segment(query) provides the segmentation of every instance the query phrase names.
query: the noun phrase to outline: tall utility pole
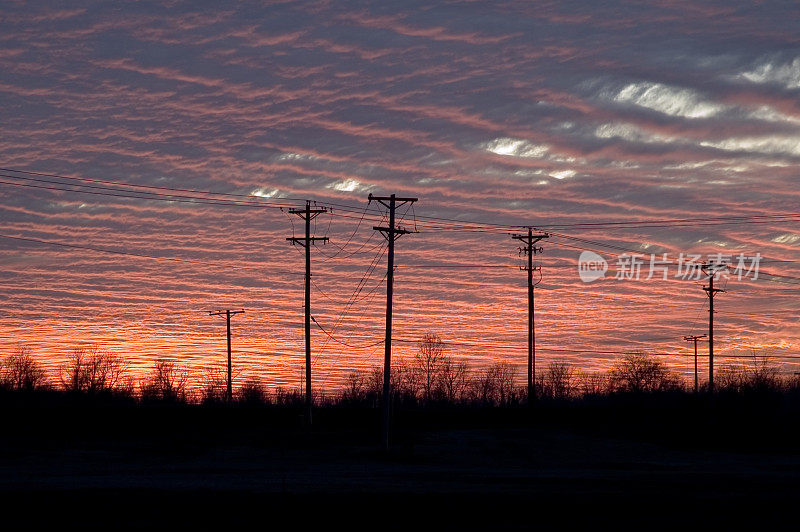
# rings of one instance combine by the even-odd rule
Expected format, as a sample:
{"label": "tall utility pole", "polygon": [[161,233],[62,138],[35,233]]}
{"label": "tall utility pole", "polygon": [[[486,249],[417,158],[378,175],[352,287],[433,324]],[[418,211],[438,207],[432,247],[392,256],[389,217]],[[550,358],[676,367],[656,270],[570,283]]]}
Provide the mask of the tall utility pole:
{"label": "tall utility pole", "polygon": [[703,265],[702,270],[708,274],[708,286],[703,286],[703,290],[707,293],[709,301],[709,330],[708,334],[709,350],[709,391],[714,391],[713,368],[713,356],[714,340],[713,329],[714,307],[714,296],[720,292],[724,292],[724,290],[714,288],[713,284],[715,275],[717,270],[726,266],[710,263]]}
{"label": "tall utility pole", "polygon": [[311,384],[311,350],[310,305],[311,261],[311,245],[319,241],[326,242],[329,237],[317,237],[310,234],[311,221],[320,214],[328,211],[324,208],[316,207],[312,209],[310,201],[306,201],[305,207],[301,209],[290,209],[289,213],[299,215],[305,222],[305,237],[290,237],[286,239],[294,245],[299,244],[305,247],[305,302],[304,306],[305,320],[305,361],[306,413],[308,425],[312,425],[312,418],[313,400]]}
{"label": "tall utility pole", "polygon": [[227,381],[226,400],[231,403],[232,399],[232,367],[231,344],[231,317],[232,315],[244,313],[244,310],[236,310],[226,309],[208,313],[212,316],[226,316],[227,334]]}
{"label": "tall utility pole", "polygon": [[691,335],[683,337],[685,341],[693,341],[694,345],[694,392],[697,393],[699,388],[698,375],[698,364],[697,366],[698,359],[697,342],[699,339],[706,338],[706,334],[702,335]]}
{"label": "tall utility pole", "polygon": [[390,395],[391,359],[392,309],[394,263],[394,242],[399,236],[412,232],[407,230],[395,227],[395,215],[397,207],[416,202],[419,198],[399,198],[394,194],[387,197],[373,196],[371,193],[368,197],[369,202],[377,201],[387,208],[389,212],[389,227],[374,226],[373,230],[381,232],[388,242],[388,260],[386,294],[387,298],[386,307],[386,320],[385,345],[382,403],[382,441],[384,449],[389,450]]}
{"label": "tall utility pole", "polygon": [[542,252],[542,247],[536,248],[535,244],[541,240],[549,237],[548,233],[534,233],[532,227],[529,227],[527,234],[518,234],[512,235],[513,239],[520,240],[525,245],[522,249],[527,255],[527,266],[520,268],[527,271],[528,285],[528,361],[527,382],[528,404],[530,407],[534,403],[536,398],[535,381],[535,344],[534,321],[534,310],[533,255]]}

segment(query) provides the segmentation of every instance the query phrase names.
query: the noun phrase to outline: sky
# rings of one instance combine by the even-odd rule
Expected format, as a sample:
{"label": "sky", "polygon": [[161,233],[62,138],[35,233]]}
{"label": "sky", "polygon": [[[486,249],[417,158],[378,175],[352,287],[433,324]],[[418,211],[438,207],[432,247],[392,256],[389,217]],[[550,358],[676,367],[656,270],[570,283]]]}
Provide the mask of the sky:
{"label": "sky", "polygon": [[[225,361],[225,322],[208,311],[229,308],[246,310],[232,319],[236,379],[257,375],[271,387],[299,387],[303,365],[303,250],[285,239],[303,234],[302,219],[288,211],[310,200],[329,211],[316,217],[311,231],[331,241],[312,247],[313,376],[319,389],[336,390],[350,371],[366,370],[382,363],[386,265],[385,240],[372,226],[385,225],[385,208],[368,200],[368,194],[419,198],[397,210],[401,225],[412,232],[397,239],[393,352],[397,361],[412,356],[423,333],[439,334],[451,354],[478,369],[499,361],[513,364],[522,383],[527,355],[527,279],[515,234],[531,226],[548,234],[535,258],[537,366],[564,360],[585,371],[605,370],[628,352],[651,353],[688,378],[691,347],[682,336],[707,332],[708,309],[703,280],[675,278],[679,254],[761,256],[760,275],[717,279],[715,349],[719,365],[750,363],[751,354],[767,355],[785,373],[800,371],[797,297],[800,291],[800,62],[799,5],[790,1],[284,2],[0,2],[0,337],[4,355],[25,344],[52,370],[77,347],[94,346],[122,357],[140,375],[160,358],[184,363],[196,378]],[[606,277],[587,284],[579,278],[578,256],[590,249],[610,262]],[[625,256],[637,252],[644,262],[640,280],[625,277]],[[670,270],[647,279],[651,255],[662,261],[666,252]]]}

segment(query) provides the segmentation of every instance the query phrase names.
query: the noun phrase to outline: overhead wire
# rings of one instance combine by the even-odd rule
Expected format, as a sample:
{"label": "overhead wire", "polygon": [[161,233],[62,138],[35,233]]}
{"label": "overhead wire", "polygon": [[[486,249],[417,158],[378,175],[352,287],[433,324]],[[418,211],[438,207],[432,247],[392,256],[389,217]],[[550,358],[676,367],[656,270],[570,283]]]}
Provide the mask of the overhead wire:
{"label": "overhead wire", "polygon": [[[143,200],[154,200],[214,205],[281,208],[295,205],[291,203],[269,202],[258,200],[259,196],[203,191],[197,190],[134,184],[87,178],[79,178],[1,168],[5,172],[16,172],[38,177],[28,180],[39,184],[0,181],[0,184],[38,188],[55,191],[102,195]],[[767,223],[777,221],[789,221],[800,218],[800,214],[789,214],[692,218],[640,221],[557,224],[537,226],[545,229],[550,228],[622,227],[629,228],[645,228],[669,226],[702,225],[737,223]],[[415,231],[464,231],[482,233],[499,233],[522,226],[463,221],[450,218],[417,216],[411,204]],[[87,246],[64,244],[8,235],[0,235],[2,237],[51,245],[139,257],[212,265],[210,262],[100,249]],[[320,205],[334,205],[345,213],[335,215],[359,220],[356,230],[334,256],[338,256],[348,245],[368,215],[375,216],[379,211],[366,208],[362,211],[355,211],[351,206],[340,206],[334,203],[319,201]],[[626,252],[642,252],[613,244],[599,242],[556,233],[551,233],[556,237]],[[399,265],[400,268],[425,268],[430,267],[475,268],[510,267],[503,265],[461,265]],[[62,183],[50,180],[40,179],[45,177],[96,183],[108,186]],[[800,281],[800,277],[762,272],[766,276],[793,281]],[[248,201],[232,200],[216,200],[213,196],[237,198],[248,198]],[[354,292],[356,301],[364,286],[360,280]],[[20,176],[1,174],[4,179],[23,180]],[[552,243],[577,249],[586,249],[564,243]],[[302,201],[294,198],[276,198],[289,202]],[[776,259],[772,261],[789,263],[798,261]],[[361,216],[350,216],[351,212],[361,212]],[[237,266],[243,269],[254,269],[257,267]],[[374,291],[382,283],[378,283],[367,295]],[[165,192],[182,192],[183,194],[169,194]],[[161,192],[151,192],[146,189],[165,191]],[[371,276],[370,267],[365,277]],[[189,196],[185,194],[197,194],[202,196]],[[408,214],[407,208],[401,220]],[[82,191],[79,187],[92,189]],[[126,186],[135,190],[124,190]],[[356,252],[364,248],[364,243]]]}

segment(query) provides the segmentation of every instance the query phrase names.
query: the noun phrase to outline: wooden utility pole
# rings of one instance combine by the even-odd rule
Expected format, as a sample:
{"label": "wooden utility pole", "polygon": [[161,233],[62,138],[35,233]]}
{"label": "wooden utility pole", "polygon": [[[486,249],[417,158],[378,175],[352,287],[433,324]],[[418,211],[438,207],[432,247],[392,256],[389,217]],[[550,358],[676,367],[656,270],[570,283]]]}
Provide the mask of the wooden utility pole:
{"label": "wooden utility pole", "polygon": [[534,320],[534,310],[533,255],[542,252],[542,247],[535,247],[535,244],[541,240],[549,237],[548,233],[534,233],[532,227],[528,227],[527,234],[518,234],[512,235],[513,239],[519,240],[524,243],[523,252],[527,254],[527,265],[520,269],[527,270],[528,288],[528,357],[527,380],[528,406],[532,406],[536,400],[535,377],[535,343]]}
{"label": "wooden utility pole", "polygon": [[212,316],[226,316],[227,334],[227,380],[226,399],[229,404],[232,400],[232,365],[231,342],[231,317],[232,315],[244,313],[244,310],[236,310],[226,309],[208,313]]}
{"label": "wooden utility pole", "polygon": [[388,258],[386,294],[387,298],[386,307],[386,320],[385,345],[382,403],[382,442],[385,450],[389,449],[390,402],[391,394],[390,386],[391,368],[392,305],[394,264],[394,242],[399,236],[412,232],[395,226],[397,207],[416,202],[418,198],[398,198],[395,194],[385,197],[373,196],[371,193],[368,197],[369,202],[377,201],[387,208],[389,212],[389,227],[375,226],[373,230],[381,232],[388,242]]}
{"label": "wooden utility pole", "polygon": [[706,334],[697,336],[697,335],[684,336],[684,341],[693,341],[694,345],[694,392],[697,393],[699,389],[698,370],[698,359],[697,342],[699,339],[706,338]]}
{"label": "wooden utility pole", "polygon": [[319,241],[328,242],[328,237],[318,237],[310,235],[310,223],[318,215],[328,211],[324,208],[311,208],[310,201],[306,201],[305,207],[301,209],[290,209],[289,213],[299,215],[305,222],[305,237],[290,237],[286,239],[294,245],[299,244],[305,247],[305,302],[304,307],[305,329],[305,383],[306,415],[308,424],[312,425],[312,417],[313,401],[311,381],[311,330],[310,326],[311,318],[310,310],[311,254],[310,250],[312,245]]}
{"label": "wooden utility pole", "polygon": [[709,351],[709,391],[714,391],[713,365],[714,333],[713,327],[714,321],[714,298],[717,293],[725,291],[720,289],[715,289],[713,285],[717,270],[726,266],[709,263],[702,266],[703,271],[708,274],[708,286],[703,286],[703,290],[707,292],[709,303],[709,329],[708,333]]}

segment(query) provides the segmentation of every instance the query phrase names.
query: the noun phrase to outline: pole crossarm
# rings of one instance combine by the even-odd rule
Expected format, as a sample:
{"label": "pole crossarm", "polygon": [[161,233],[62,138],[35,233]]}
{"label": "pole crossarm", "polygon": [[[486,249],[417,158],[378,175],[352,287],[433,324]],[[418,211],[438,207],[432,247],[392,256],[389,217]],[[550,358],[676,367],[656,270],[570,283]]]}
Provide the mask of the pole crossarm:
{"label": "pole crossarm", "polygon": [[287,237],[286,240],[291,242],[294,244],[299,244],[305,247],[307,239],[312,244],[319,241],[325,242],[329,241],[329,237],[315,237],[311,236],[307,238],[305,237]]}
{"label": "pole crossarm", "polygon": [[225,316],[229,313],[231,315],[245,313],[245,310],[242,309],[238,310],[229,310],[225,309],[227,310],[211,311],[209,313],[210,316]]}
{"label": "pole crossarm", "polygon": [[683,339],[687,341],[693,341],[702,339],[707,337],[706,333],[702,335],[692,336],[684,336]]}
{"label": "pole crossarm", "polygon": [[418,231],[412,231],[401,228],[391,228],[387,227],[373,226],[373,230],[381,232],[384,237],[388,241],[391,237],[394,241],[401,236],[407,234],[415,233]]}
{"label": "pole crossarm", "polygon": [[380,203],[388,209],[398,208],[407,203],[413,203],[418,201],[418,198],[407,197],[385,196],[375,196],[369,193],[368,198],[368,202],[376,201]]}

